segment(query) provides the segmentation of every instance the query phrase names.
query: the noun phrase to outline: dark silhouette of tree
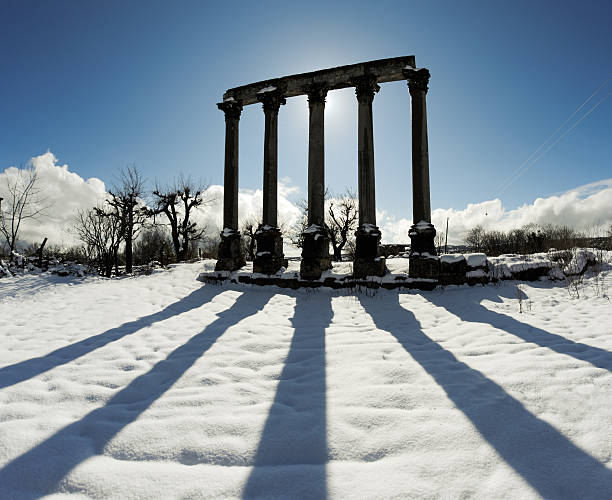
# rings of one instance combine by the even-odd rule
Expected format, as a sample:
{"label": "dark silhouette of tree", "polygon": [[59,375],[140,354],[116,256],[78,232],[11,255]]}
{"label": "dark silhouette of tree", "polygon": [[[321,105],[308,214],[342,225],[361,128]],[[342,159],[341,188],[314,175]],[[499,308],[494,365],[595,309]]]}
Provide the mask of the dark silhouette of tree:
{"label": "dark silhouette of tree", "polygon": [[187,257],[191,243],[199,240],[205,235],[206,227],[200,227],[192,218],[194,209],[205,206],[213,200],[205,198],[204,194],[208,186],[196,182],[192,179],[181,175],[173,184],[164,188],[157,187],[153,192],[153,209],[149,210],[150,215],[164,214],[168,221],[173,245],[177,261],[184,261]]}
{"label": "dark silhouette of tree", "polygon": [[109,191],[110,197],[108,204],[115,212],[118,219],[120,220],[123,239],[125,243],[125,253],[126,273],[131,273],[133,266],[133,243],[139,230],[147,220],[150,212],[148,208],[143,204],[142,199],[144,192],[144,181],[140,172],[134,165],[130,165],[121,170],[119,179],[113,190]]}
{"label": "dark silhouette of tree", "polygon": [[248,261],[253,261],[255,257],[256,245],[256,241],[254,235],[261,222],[261,220],[255,217],[249,217],[242,222],[241,227],[241,231],[243,240],[244,248],[246,252],[246,256]]}
{"label": "dark silhouette of tree", "polygon": [[115,210],[109,210],[103,204],[86,211],[79,211],[74,228],[79,238],[84,243],[89,261],[95,263],[101,275],[111,278],[113,267],[117,268],[117,259],[119,247],[123,239],[123,232],[122,223]]}
{"label": "dark silhouette of tree", "polygon": [[[352,239],[353,234],[357,227],[358,219],[358,201],[354,193],[348,188],[342,195],[338,196],[331,195],[326,191],[326,201],[325,224],[324,228],[332,246],[333,250],[333,260],[338,261],[342,261],[342,251]],[[308,226],[308,205],[306,200],[301,200],[297,202],[298,207],[302,210],[302,214],[289,233],[289,238],[292,243],[300,249],[303,245],[303,235]]]}
{"label": "dark silhouette of tree", "polygon": [[333,250],[333,260],[338,261],[342,261],[342,250],[352,236],[357,227],[358,221],[358,201],[354,193],[348,188],[343,194],[338,197],[331,197],[328,201],[327,211],[325,221],[327,231]]}
{"label": "dark silhouette of tree", "polygon": [[17,169],[17,174],[7,174],[4,189],[4,197],[0,198],[0,231],[4,238],[10,254],[15,251],[20,229],[24,221],[37,219],[43,216],[48,207],[41,195],[38,174],[34,167]]}
{"label": "dark silhouette of tree", "polygon": [[140,232],[139,236],[134,245],[134,259],[137,264],[145,265],[155,261],[159,261],[161,265],[165,266],[169,263],[169,259],[173,259],[173,246],[164,226],[154,225],[151,227],[147,226]]}

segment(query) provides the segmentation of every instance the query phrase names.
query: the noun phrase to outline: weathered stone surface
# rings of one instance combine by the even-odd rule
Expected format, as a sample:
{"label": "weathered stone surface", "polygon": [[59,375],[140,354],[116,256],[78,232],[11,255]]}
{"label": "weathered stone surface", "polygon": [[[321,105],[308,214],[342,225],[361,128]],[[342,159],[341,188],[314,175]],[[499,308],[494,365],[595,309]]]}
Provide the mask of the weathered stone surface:
{"label": "weathered stone surface", "polygon": [[234,271],[239,269],[246,264],[242,250],[240,234],[238,231],[231,231],[227,228],[221,235],[221,239],[218,252],[218,259],[215,268],[216,271]]}
{"label": "weathered stone surface", "polygon": [[356,278],[363,278],[369,276],[383,276],[386,272],[385,258],[380,256],[379,246],[381,235],[380,230],[376,227],[369,224],[359,227],[355,234],[356,238],[356,247],[355,258],[353,264],[353,276]]}
{"label": "weathered stone surface", "polygon": [[203,276],[199,279],[205,283],[218,284],[225,282],[247,284],[261,286],[277,286],[281,288],[299,289],[300,288],[315,288],[326,287],[336,289],[347,289],[352,290],[356,293],[363,289],[377,289],[382,288],[390,290],[400,289],[417,289],[430,291],[440,284],[437,280],[399,280],[391,282],[385,282],[362,279],[329,277],[322,281],[304,280],[297,278],[293,278],[289,279],[276,276],[262,277],[261,276],[255,277],[248,275],[241,275],[236,278],[231,278],[228,276],[221,276],[211,275],[209,276]]}
{"label": "weathered stone surface", "polygon": [[256,244],[256,255],[253,264],[253,269],[255,273],[259,273],[271,275],[277,273],[282,267],[286,267],[287,263],[283,253],[283,246],[282,237],[280,231],[277,227],[265,226],[260,226],[255,234]]}
{"label": "weathered stone surface", "polygon": [[410,257],[417,256],[436,256],[435,239],[436,232],[433,225],[426,221],[421,221],[410,227],[409,236],[411,239]]}
{"label": "weathered stone surface", "polygon": [[426,98],[430,73],[426,68],[416,69],[404,69],[404,75],[407,80],[411,99],[412,151],[412,174],[413,196],[413,222],[416,224],[421,221],[431,222],[429,167]]}
{"label": "weathered stone surface", "polygon": [[440,266],[439,259],[435,256],[431,256],[427,257],[414,255],[409,258],[409,277],[411,278],[438,279],[440,271]]}
{"label": "weathered stone surface", "polygon": [[444,259],[443,256],[440,258],[439,277],[441,284],[445,285],[452,284],[459,285],[466,282],[467,263],[465,257],[461,256],[457,259],[449,260]]}
{"label": "weathered stone surface", "polygon": [[366,75],[373,75],[378,83],[397,81],[406,79],[403,72],[407,66],[415,67],[415,56],[403,56],[399,57],[377,60],[316,71],[262,81],[234,88],[227,90],[223,97],[225,101],[231,99],[238,101],[245,105],[256,103],[258,94],[265,89],[273,87],[283,89],[284,97],[292,97],[302,95],[306,95],[313,84],[324,84],[329,90],[345,88],[354,86],[353,79]]}
{"label": "weathered stone surface", "polygon": [[329,252],[329,240],[323,228],[316,228],[311,226],[308,231],[304,233],[302,252],[302,257],[300,269],[300,274],[302,278],[310,280],[316,280],[320,278],[323,271],[331,269],[332,265],[331,258]]}

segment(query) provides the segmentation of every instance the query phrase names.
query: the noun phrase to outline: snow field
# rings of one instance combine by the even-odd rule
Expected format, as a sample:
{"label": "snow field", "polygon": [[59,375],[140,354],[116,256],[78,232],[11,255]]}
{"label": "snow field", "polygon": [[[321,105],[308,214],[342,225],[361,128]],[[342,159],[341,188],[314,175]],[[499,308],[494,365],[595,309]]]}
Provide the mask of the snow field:
{"label": "snow field", "polygon": [[610,301],[585,291],[586,299],[572,300],[565,289],[546,283],[520,285],[532,310],[519,315],[516,286],[448,287],[443,291],[411,293],[382,290],[353,296],[333,290],[298,291],[250,286],[204,286],[195,280],[203,265],[187,264],[148,276],[110,280],[98,278],[18,277],[0,281],[0,482],[0,498],[36,498],[49,493],[58,498],[217,498],[221,497],[332,498],[606,498],[612,490],[612,326]]}

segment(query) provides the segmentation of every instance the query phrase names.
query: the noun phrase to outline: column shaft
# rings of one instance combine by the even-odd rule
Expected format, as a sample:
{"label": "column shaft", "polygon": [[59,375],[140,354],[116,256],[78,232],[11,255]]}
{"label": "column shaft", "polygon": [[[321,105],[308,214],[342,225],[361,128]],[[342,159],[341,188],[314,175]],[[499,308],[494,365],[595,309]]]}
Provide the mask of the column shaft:
{"label": "column shaft", "polygon": [[238,231],[238,189],[239,185],[238,180],[239,152],[239,125],[240,109],[235,107],[226,112],[225,158],[224,177],[224,200],[223,227]]}
{"label": "column shaft", "polygon": [[429,71],[425,69],[418,70],[407,70],[408,82],[411,100],[412,144],[412,171],[413,193],[413,223],[416,224],[421,221],[431,222],[429,167],[427,126],[426,100],[427,86],[429,79]]}
{"label": "column shaft", "polygon": [[358,102],[358,185],[359,207],[359,225],[368,224],[376,225],[375,186],[373,131],[373,119],[372,104],[375,92],[378,92],[379,88],[374,78],[364,77],[356,82],[356,91]]}
{"label": "column shaft", "polygon": [[260,99],[263,103],[263,107],[265,116],[264,157],[263,196],[263,209],[262,222],[264,226],[278,227],[277,205],[278,179],[278,154],[277,150],[278,136],[278,114],[280,105],[285,103],[284,99],[276,90],[262,95]]}
{"label": "column shaft", "polygon": [[308,165],[308,219],[309,225],[315,224],[323,227],[325,215],[324,213],[325,193],[324,164],[325,151],[324,146],[324,115],[326,90],[321,88],[317,88],[308,94],[309,108],[309,142]]}
{"label": "column shaft", "polygon": [[375,183],[372,104],[375,93],[379,90],[375,77],[368,75],[355,79],[355,88],[358,101],[358,185],[359,207],[359,227],[355,234],[356,238],[355,258],[353,265],[353,276],[360,278],[371,276],[382,276],[386,272],[385,261],[379,254],[379,246],[381,234],[376,224]]}

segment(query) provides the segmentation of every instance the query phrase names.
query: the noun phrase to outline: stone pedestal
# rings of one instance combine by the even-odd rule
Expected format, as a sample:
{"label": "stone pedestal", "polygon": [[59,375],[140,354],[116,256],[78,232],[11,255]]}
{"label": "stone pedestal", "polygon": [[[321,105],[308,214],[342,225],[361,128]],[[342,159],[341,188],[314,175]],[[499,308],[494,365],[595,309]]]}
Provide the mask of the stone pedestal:
{"label": "stone pedestal", "polygon": [[409,258],[409,278],[432,279],[439,280],[439,271],[440,267],[439,258],[436,256],[415,256]]}
{"label": "stone pedestal", "polygon": [[229,271],[234,271],[239,269],[245,265],[246,263],[241,246],[241,237],[240,232],[226,228],[221,234],[221,239],[218,251],[218,259],[215,268],[216,271],[226,270]]}
{"label": "stone pedestal", "polygon": [[254,235],[256,242],[256,252],[255,259],[253,263],[253,272],[271,275],[277,273],[283,267],[287,267],[287,261],[284,257],[283,250],[283,241],[280,231],[277,227],[267,226],[260,226]]}
{"label": "stone pedestal", "polygon": [[381,235],[379,228],[370,224],[364,224],[358,228],[355,234],[356,238],[356,251],[353,266],[353,274],[355,278],[363,278],[367,276],[382,276],[386,273],[385,258],[379,255],[379,247]]}
{"label": "stone pedestal", "polygon": [[410,257],[422,255],[425,256],[434,256],[437,254],[435,246],[435,241],[436,231],[433,225],[426,221],[421,221],[411,227],[409,231],[409,235],[411,242]]}
{"label": "stone pedestal", "polygon": [[315,280],[320,278],[323,271],[331,269],[332,265],[329,250],[329,240],[324,229],[319,226],[312,225],[303,233],[303,238],[302,257],[300,270],[301,278],[306,279]]}
{"label": "stone pedestal", "polygon": [[411,239],[411,248],[409,256],[409,276],[412,278],[421,278],[438,279],[439,273],[439,260],[436,255],[435,244],[435,238],[436,232],[434,226],[430,223],[425,221],[422,221],[412,226],[409,231],[409,236]]}

